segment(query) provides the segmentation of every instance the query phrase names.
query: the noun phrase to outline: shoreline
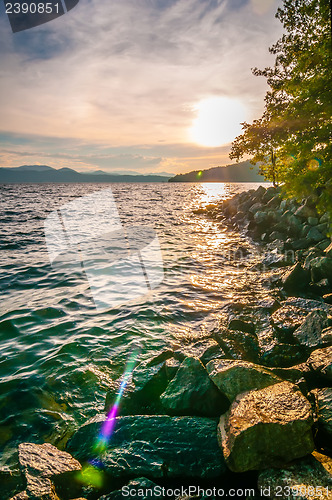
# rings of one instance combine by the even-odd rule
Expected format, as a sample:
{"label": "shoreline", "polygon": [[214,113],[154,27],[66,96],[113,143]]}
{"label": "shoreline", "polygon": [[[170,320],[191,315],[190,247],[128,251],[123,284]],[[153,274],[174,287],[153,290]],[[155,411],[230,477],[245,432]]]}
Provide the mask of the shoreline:
{"label": "shoreline", "polygon": [[[209,217],[236,230],[244,231],[268,252],[261,262],[262,272],[270,269],[278,271],[273,287],[277,294],[263,304],[249,304],[231,303],[222,308],[218,325],[203,339],[199,355],[189,356],[181,351],[165,351],[138,365],[133,371],[132,382],[124,394],[111,445],[98,457],[92,448],[105,415],[84,425],[69,440],[66,449],[83,464],[98,458],[109,464],[98,470],[106,482],[101,490],[82,483],[73,489],[79,464],[65,455],[58,458],[76,468],[45,476],[45,461],[39,467],[35,462],[31,480],[31,465],[20,462],[31,491],[36,478],[45,477],[49,496],[44,498],[67,500],[81,497],[111,499],[122,498],[117,488],[136,478],[136,488],[161,484],[179,484],[179,477],[196,484],[225,483],[229,477],[235,482],[272,492],[289,484],[297,485],[298,478],[326,489],[331,482],[332,459],[331,433],[332,329],[331,307],[332,277],[332,251],[325,252],[331,243],[322,230],[329,228],[326,216],[316,217],[310,199],[302,204],[282,199],[275,188],[261,188],[241,193],[230,199],[197,212]],[[120,378],[107,393],[105,412],[113,404],[121,382]],[[42,445],[35,445],[36,462]],[[34,498],[42,498],[40,490],[34,490]],[[15,500],[32,497],[15,495]],[[286,412],[290,400],[293,404]]]}

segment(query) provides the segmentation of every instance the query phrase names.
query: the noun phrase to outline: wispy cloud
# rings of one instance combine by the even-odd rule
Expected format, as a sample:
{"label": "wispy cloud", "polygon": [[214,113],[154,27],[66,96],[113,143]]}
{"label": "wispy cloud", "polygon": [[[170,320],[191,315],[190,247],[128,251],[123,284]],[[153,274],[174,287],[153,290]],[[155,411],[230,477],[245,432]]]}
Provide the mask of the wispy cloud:
{"label": "wispy cloud", "polygon": [[[35,135],[37,140],[31,140],[29,148],[20,149],[19,143],[1,158],[16,164],[24,151],[27,157],[39,154],[54,160],[53,165],[77,167],[77,162],[82,168],[99,167],[113,169],[118,166],[151,171],[151,166],[164,170],[167,165],[174,171],[186,168],[200,161],[202,166],[221,163],[217,158],[227,160],[228,146],[211,150],[188,144],[188,131],[195,117],[195,106],[200,100],[210,96],[237,97],[247,106],[249,120],[261,114],[266,82],[251,75],[251,67],[270,65],[273,59],[266,48],[280,36],[280,26],[273,16],[279,1],[264,0],[269,9],[257,14],[260,0],[134,0],[81,0],[78,6],[65,16],[46,25],[13,35],[5,19],[1,20],[1,83],[0,104],[2,112],[1,130],[11,134],[11,145],[15,134],[26,139]],[[47,150],[47,137],[57,139]],[[190,149],[191,153],[183,157],[183,147]],[[99,154],[105,148],[110,148],[112,152]],[[122,148],[120,152],[111,148]]]}

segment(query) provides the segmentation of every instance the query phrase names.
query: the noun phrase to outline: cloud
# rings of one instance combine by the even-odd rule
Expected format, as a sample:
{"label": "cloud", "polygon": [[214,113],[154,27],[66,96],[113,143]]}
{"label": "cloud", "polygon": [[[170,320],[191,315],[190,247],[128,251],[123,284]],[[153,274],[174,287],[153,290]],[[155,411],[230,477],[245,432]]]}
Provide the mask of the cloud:
{"label": "cloud", "polygon": [[[195,106],[200,100],[210,96],[237,97],[247,106],[249,119],[260,116],[266,87],[265,80],[252,77],[250,67],[270,65],[273,60],[267,49],[280,35],[281,29],[273,14],[279,2],[275,0],[270,10],[259,15],[248,1],[237,0],[237,9],[233,0],[157,0],[80,0],[79,5],[64,17],[37,28],[13,35],[4,19],[0,22],[2,30],[0,41],[3,48],[0,63],[2,70],[2,90],[0,94],[0,104],[2,111],[1,130],[25,137],[29,134],[63,140],[64,149],[69,138],[78,149],[85,144],[93,144],[95,148],[110,147],[132,148],[135,164],[144,169],[145,160],[140,159],[139,151],[146,143],[150,148],[161,143],[175,145],[188,143],[188,131],[195,117]],[[156,154],[156,166],[174,159]],[[108,159],[110,168],[116,161],[126,163],[126,158]],[[215,157],[215,150],[205,150],[205,158]],[[93,157],[99,166],[104,161],[99,157]],[[192,152],[203,153],[200,149],[192,145]]]}

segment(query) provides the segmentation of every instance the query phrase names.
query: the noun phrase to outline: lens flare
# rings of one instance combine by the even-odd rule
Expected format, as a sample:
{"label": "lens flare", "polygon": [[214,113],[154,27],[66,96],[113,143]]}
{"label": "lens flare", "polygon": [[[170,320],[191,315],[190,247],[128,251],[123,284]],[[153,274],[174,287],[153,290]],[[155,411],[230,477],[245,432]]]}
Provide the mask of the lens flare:
{"label": "lens flare", "polygon": [[126,365],[118,393],[117,394],[115,401],[108,414],[106,419],[101,428],[93,448],[93,456],[77,475],[76,477],[79,482],[97,488],[101,488],[103,481],[103,474],[102,470],[103,466],[102,455],[106,450],[114,430],[122,396],[131,377],[133,371],[138,361],[138,358],[141,350],[139,346],[135,348],[130,355]]}

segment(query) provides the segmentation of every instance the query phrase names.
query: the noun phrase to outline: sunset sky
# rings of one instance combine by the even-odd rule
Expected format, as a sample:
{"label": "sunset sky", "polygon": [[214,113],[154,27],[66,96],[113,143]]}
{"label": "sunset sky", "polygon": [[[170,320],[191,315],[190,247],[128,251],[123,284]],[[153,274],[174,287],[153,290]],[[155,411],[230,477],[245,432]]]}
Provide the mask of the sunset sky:
{"label": "sunset sky", "polygon": [[100,170],[111,172],[133,171],[143,173],[175,173],[229,164],[230,142],[241,132],[240,121],[258,119],[263,109],[266,83],[264,78],[253,77],[251,67],[263,67],[273,64],[274,58],[267,50],[280,36],[283,28],[274,15],[282,0],[80,0],[79,5],[67,14],[40,27],[13,34],[4,11],[4,5],[0,1],[0,87],[0,167],[8,167],[29,164],[46,164],[56,168],[69,167],[79,171]]}

